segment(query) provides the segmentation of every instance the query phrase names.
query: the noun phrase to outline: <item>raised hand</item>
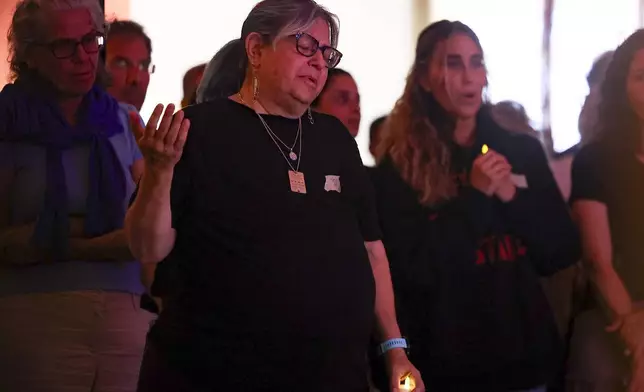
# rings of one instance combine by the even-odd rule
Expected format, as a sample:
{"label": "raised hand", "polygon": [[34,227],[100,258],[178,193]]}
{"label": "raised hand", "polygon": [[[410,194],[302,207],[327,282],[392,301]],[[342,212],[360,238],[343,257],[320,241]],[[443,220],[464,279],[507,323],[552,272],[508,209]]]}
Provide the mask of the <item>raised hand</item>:
{"label": "raised hand", "polygon": [[[160,104],[155,107],[144,129],[140,124],[136,114],[131,114],[131,120],[137,141],[139,147],[143,155],[145,161],[146,171],[156,174],[169,173],[173,171],[174,167],[181,157],[190,125],[190,121],[184,118],[184,114],[182,110],[174,114],[175,106],[172,104],[168,105],[164,111],[164,106]],[[136,115],[136,122],[132,119]]]}
{"label": "raised hand", "polygon": [[488,196],[492,196],[509,178],[511,171],[511,166],[507,161],[505,157],[492,150],[488,150],[488,152],[479,156],[474,160],[470,176],[470,185]]}

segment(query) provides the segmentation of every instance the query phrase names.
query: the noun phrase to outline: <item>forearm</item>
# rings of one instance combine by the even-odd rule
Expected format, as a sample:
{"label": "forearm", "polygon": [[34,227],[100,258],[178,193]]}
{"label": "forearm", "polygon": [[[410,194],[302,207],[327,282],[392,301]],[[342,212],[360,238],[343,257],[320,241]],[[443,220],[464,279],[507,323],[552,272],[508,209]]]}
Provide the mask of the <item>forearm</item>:
{"label": "forearm", "polygon": [[528,248],[530,254],[530,258],[538,273],[543,276],[549,276],[573,265],[580,260],[582,254],[580,243],[579,231],[573,221],[569,211],[558,190],[553,187],[548,191],[541,194],[531,194],[526,190],[517,190],[515,197],[512,201],[504,205],[504,216],[512,232],[520,238]]}
{"label": "forearm", "polygon": [[146,171],[140,182],[139,191],[134,202],[126,214],[125,225],[125,231],[130,248],[134,257],[143,263],[157,263],[164,259],[173,248],[176,234],[172,226],[172,216],[170,202],[170,192],[172,181],[172,174],[161,176],[148,175]]}
{"label": "forearm", "polygon": [[86,239],[84,238],[71,238],[69,242],[69,260],[98,261],[130,261],[134,259],[128,245],[124,230],[120,229],[98,237]]}
{"label": "forearm", "polygon": [[633,306],[632,301],[620,277],[613,268],[606,268],[602,269],[595,269],[591,270],[591,278],[595,285],[599,294],[610,312],[612,317],[616,318],[620,318],[630,314],[633,310]]}
{"label": "forearm", "polygon": [[394,294],[388,260],[387,260],[383,246],[379,245],[382,249],[369,250],[369,257],[372,269],[376,287],[375,312],[376,323],[378,338],[382,341],[401,337],[401,333],[396,316]]}

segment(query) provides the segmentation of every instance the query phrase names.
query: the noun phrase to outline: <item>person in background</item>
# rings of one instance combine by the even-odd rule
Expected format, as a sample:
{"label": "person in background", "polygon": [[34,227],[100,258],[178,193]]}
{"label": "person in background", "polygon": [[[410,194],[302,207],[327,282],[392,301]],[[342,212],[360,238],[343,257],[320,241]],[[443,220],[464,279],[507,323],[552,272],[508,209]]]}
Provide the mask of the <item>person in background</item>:
{"label": "person in background", "polygon": [[197,89],[201,81],[205,71],[207,64],[203,63],[205,64],[200,64],[191,68],[184,74],[183,83],[183,91],[184,95],[181,102],[182,108],[196,103],[196,99]]}
{"label": "person in background", "polygon": [[312,104],[312,108],[319,112],[334,116],[342,122],[354,138],[358,135],[361,117],[360,104],[360,96],[356,82],[350,74],[342,69],[337,68],[335,69],[330,69],[327,81],[321,93]]}
{"label": "person in background", "polygon": [[260,391],[361,392],[367,388],[366,359],[369,338],[375,323],[387,359],[392,389],[398,389],[400,378],[410,371],[416,378],[418,392],[425,392],[420,375],[407,359],[397,324],[387,258],[380,240],[372,190],[355,142],[336,118],[307,110],[324,85],[328,69],[336,67],[342,55],[337,49],[338,25],[336,17],[313,1],[263,0],[254,7],[243,24],[241,36],[222,64],[238,64],[236,81],[246,75],[242,88],[231,96],[188,107],[173,117],[174,107],[169,105],[159,125],[163,105],[156,106],[140,143],[147,165],[137,195],[127,214],[126,227],[132,251],[142,263],[175,264],[180,283],[174,294],[164,299],[164,308],[151,330],[141,369],[139,392],[230,390]]}
{"label": "person in background", "polygon": [[549,169],[543,147],[533,137],[504,129],[494,121],[489,106],[482,103],[483,88],[488,84],[482,47],[475,33],[463,23],[443,20],[427,27],[419,36],[415,59],[403,94],[389,116],[386,130],[376,152],[378,165],[372,173],[384,243],[391,262],[391,269],[403,333],[413,342],[410,358],[419,368],[429,388],[441,391],[545,391],[561,360],[561,341],[551,309],[540,285],[539,277],[550,275],[576,262],[579,254],[578,235]]}
{"label": "person in background", "polygon": [[550,165],[556,180],[565,199],[568,200],[571,192],[571,168],[574,157],[582,145],[591,141],[598,132],[598,107],[601,100],[601,86],[606,70],[612,59],[613,51],[609,51],[604,53],[595,60],[590,71],[587,76],[587,80],[589,88],[589,93],[585,100],[578,119],[578,128],[581,138],[581,142],[560,153],[556,154],[551,159]]}
{"label": "person in background", "polygon": [[134,21],[124,20],[114,20],[109,25],[105,51],[107,69],[111,77],[111,81],[108,92],[119,101],[133,105],[140,112],[145,100],[151,76],[155,71],[155,67],[152,63],[152,45],[150,37],[146,34],[142,26]]}
{"label": "person in background", "polygon": [[595,134],[599,133],[598,124],[598,111],[601,101],[601,87],[605,77],[606,72],[613,58],[614,51],[607,51],[598,57],[594,62],[587,76],[587,81],[589,89],[589,93],[586,98],[579,116],[579,132],[583,143],[587,143],[591,141]]}
{"label": "person in background", "polygon": [[230,62],[226,60],[233,59],[242,58],[244,54],[245,48],[239,47],[237,39],[230,41],[218,51],[207,65],[196,92],[196,103],[208,102],[217,99],[226,98],[234,94],[240,90],[246,76],[239,73],[239,69],[240,65],[235,62]]}
{"label": "person in background", "polygon": [[569,391],[619,391],[644,392],[644,261],[644,210],[641,205],[644,198],[644,94],[641,77],[644,72],[644,30],[638,30],[625,40],[615,51],[602,84],[597,129],[591,140],[583,145],[573,161],[571,202],[573,213],[582,235],[583,257],[589,278],[597,298],[575,322],[568,373]]}
{"label": "person in background", "polygon": [[519,132],[533,137],[539,141],[539,133],[531,126],[529,117],[524,107],[518,102],[506,100],[492,105],[491,109],[491,113],[496,123],[505,129],[510,131]]}
{"label": "person in background", "polygon": [[9,31],[10,67],[14,81],[0,92],[0,314],[0,389],[4,392],[53,392],[134,391],[151,316],[137,307],[143,287],[139,279],[140,267],[131,254],[122,228],[128,199],[143,171],[143,161],[130,125],[141,120],[125,105],[121,105],[101,87],[99,53],[105,30],[102,8],[96,0],[59,1],[21,0],[17,4]]}
{"label": "person in background", "polygon": [[387,116],[379,117],[371,123],[369,131],[369,150],[371,154],[375,157],[376,151],[376,147],[380,141],[382,133]]}

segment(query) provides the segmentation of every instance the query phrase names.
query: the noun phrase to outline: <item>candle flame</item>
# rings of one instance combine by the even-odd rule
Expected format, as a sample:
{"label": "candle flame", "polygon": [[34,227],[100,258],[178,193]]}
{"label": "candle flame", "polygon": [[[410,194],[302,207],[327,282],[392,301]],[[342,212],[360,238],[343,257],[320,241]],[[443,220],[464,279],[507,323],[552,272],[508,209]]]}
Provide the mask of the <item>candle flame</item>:
{"label": "candle flame", "polygon": [[415,381],[411,373],[408,373],[401,377],[400,384],[400,391],[412,391],[414,390],[416,386]]}
{"label": "candle flame", "polygon": [[484,155],[488,153],[489,149],[486,143],[482,146],[481,153]]}

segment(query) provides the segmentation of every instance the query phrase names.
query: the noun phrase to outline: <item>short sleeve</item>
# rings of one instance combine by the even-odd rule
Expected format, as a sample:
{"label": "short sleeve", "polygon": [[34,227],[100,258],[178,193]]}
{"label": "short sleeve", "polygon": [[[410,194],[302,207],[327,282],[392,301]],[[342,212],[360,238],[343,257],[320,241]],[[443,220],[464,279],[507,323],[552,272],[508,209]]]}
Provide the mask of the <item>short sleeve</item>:
{"label": "short sleeve", "polygon": [[592,200],[606,203],[606,188],[603,163],[602,157],[596,145],[589,145],[582,148],[574,159],[572,164],[571,177],[572,187],[570,199],[570,203],[580,200]]}
{"label": "short sleeve", "polygon": [[127,104],[119,103],[120,109],[119,117],[126,131],[125,138],[127,143],[130,159],[131,157],[131,164],[143,158],[142,154],[138,146],[134,132],[130,123],[129,112],[136,112],[141,125],[146,126],[143,120],[138,113],[138,112],[134,106]]}
{"label": "short sleeve", "polygon": [[343,170],[341,181],[344,187],[351,187],[351,196],[361,232],[363,237],[366,242],[370,242],[380,240],[382,235],[378,219],[374,188],[368,172],[361,159],[358,147],[355,141],[350,135],[348,131],[343,129],[347,139],[344,143],[347,147],[346,152],[346,157]]}

